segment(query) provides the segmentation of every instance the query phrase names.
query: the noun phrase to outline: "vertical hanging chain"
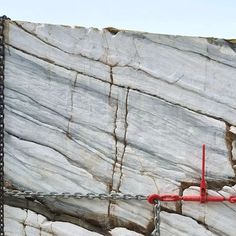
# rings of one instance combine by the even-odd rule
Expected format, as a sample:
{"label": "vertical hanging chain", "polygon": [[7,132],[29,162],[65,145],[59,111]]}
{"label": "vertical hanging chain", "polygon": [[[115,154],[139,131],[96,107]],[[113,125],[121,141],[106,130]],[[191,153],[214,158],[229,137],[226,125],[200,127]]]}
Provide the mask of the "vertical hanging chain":
{"label": "vertical hanging chain", "polygon": [[4,16],[0,17],[0,236],[4,236],[4,66],[5,57],[4,36],[4,21],[9,18],[5,17],[7,16]]}
{"label": "vertical hanging chain", "polygon": [[156,199],[154,206],[154,224],[155,228],[152,235],[155,236],[160,236],[160,217],[161,205],[161,201],[157,200]]}

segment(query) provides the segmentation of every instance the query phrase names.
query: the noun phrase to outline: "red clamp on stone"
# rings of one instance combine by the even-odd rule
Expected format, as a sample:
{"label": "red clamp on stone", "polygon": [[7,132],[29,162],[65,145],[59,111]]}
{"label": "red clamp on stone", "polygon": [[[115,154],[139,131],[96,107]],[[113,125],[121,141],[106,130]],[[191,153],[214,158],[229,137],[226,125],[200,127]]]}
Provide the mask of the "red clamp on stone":
{"label": "red clamp on stone", "polygon": [[178,195],[166,195],[168,194],[164,195],[152,194],[153,195],[149,195],[147,199],[149,203],[154,204],[157,202],[155,201],[166,201],[170,202],[174,201],[178,201],[182,200],[182,197]]}
{"label": "red clamp on stone", "polygon": [[207,191],[207,184],[205,178],[205,144],[203,144],[202,147],[202,176],[200,186],[200,195],[185,196],[173,195],[162,195],[154,194],[150,195],[147,197],[147,201],[152,204],[156,204],[158,200],[159,201],[165,201],[169,202],[176,201],[194,201],[203,203],[210,202],[220,202],[227,201],[231,203],[236,203],[236,196],[231,196],[227,198],[226,198],[222,196],[208,196]]}

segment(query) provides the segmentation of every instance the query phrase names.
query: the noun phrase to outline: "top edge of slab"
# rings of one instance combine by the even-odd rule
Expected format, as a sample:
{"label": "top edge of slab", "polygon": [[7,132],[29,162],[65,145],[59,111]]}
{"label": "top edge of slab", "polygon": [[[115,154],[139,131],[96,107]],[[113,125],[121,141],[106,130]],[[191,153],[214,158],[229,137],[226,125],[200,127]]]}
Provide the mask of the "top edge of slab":
{"label": "top edge of slab", "polygon": [[126,29],[116,28],[112,26],[108,26],[100,29],[96,27],[87,27],[79,25],[74,25],[58,24],[48,23],[34,22],[18,20],[14,20],[10,19],[11,20],[6,20],[9,21],[16,22],[22,24],[28,23],[33,24],[45,26],[60,26],[68,28],[76,28],[87,29],[91,29],[99,31],[107,31],[114,35],[118,34],[119,32],[123,32],[139,34],[147,35],[145,34],[152,35],[158,35],[163,37],[180,38],[180,37],[192,39],[205,39],[211,44],[220,45],[218,44],[222,45],[222,42],[225,42],[227,44],[233,44],[234,47],[236,47],[236,38],[227,39],[227,38],[208,37],[198,36],[193,36],[173,34],[166,34],[150,32],[140,30],[134,30]]}

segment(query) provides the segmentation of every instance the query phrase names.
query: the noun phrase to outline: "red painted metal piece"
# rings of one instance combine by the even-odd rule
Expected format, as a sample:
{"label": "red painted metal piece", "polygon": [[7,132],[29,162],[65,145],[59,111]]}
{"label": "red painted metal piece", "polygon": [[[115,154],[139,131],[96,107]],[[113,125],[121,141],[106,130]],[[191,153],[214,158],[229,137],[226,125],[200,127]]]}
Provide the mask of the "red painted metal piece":
{"label": "red painted metal piece", "polygon": [[205,144],[203,144],[202,147],[202,177],[200,185],[200,201],[201,203],[205,203],[207,199],[207,190],[206,192],[207,186],[205,178]]}
{"label": "red painted metal piece", "polygon": [[200,195],[181,196],[177,195],[166,194],[164,195],[153,194],[149,195],[147,199],[149,203],[154,204],[159,200],[160,201],[165,201],[169,202],[176,201],[189,201],[205,203],[210,202],[220,202],[227,201],[231,203],[236,203],[236,196],[225,197],[221,196],[208,196],[207,191],[207,183],[205,179],[205,144],[203,144],[202,147],[202,175],[200,185]]}

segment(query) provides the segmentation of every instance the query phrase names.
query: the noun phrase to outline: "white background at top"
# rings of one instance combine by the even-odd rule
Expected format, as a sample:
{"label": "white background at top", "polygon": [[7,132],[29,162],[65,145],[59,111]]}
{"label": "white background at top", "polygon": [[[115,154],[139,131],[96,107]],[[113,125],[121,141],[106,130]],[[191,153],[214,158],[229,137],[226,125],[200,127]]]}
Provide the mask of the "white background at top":
{"label": "white background at top", "polygon": [[166,34],[215,37],[224,38],[236,38],[236,0],[145,0],[77,0],[24,0],[0,0],[0,15],[5,14],[13,20],[22,20],[35,22],[59,24],[76,25],[88,27],[104,28],[110,26],[117,28],[143,31]]}

